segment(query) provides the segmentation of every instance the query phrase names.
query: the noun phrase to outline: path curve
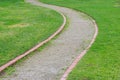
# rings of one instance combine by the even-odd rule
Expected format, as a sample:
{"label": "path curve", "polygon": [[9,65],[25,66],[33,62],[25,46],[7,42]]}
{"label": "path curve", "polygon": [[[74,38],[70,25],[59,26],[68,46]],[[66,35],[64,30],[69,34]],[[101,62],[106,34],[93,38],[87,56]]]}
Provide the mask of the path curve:
{"label": "path curve", "polygon": [[[6,80],[59,80],[61,77],[61,80],[65,80],[67,76],[71,70],[77,63],[86,52],[95,40],[98,31],[94,19],[93,21],[90,17],[83,13],[72,10],[72,9],[61,7],[50,5],[45,4],[41,3],[36,0],[26,0],[26,2],[28,2],[32,4],[45,7],[50,8],[62,13],[69,18],[69,25],[67,29],[63,33],[59,35],[59,37],[51,42],[51,44],[41,51],[39,51],[35,52],[35,54],[19,65],[16,65],[16,71],[10,76],[8,76],[4,78],[1,79]],[[70,65],[73,61],[73,63],[70,67]],[[66,68],[67,70],[65,73]],[[66,74],[64,75],[63,75],[64,73]],[[62,78],[62,74],[63,76]]]}
{"label": "path curve", "polygon": [[63,22],[59,29],[49,37],[45,40],[39,43],[35,46],[24,53],[23,54],[18,56],[12,60],[5,64],[1,66],[0,67],[0,72],[1,72],[7,68],[8,67],[12,65],[18,61],[19,60],[26,56],[32,52],[36,50],[40,47],[44,45],[44,44],[48,42],[61,32],[64,28],[66,23],[66,18],[61,12],[57,12],[63,17]]}

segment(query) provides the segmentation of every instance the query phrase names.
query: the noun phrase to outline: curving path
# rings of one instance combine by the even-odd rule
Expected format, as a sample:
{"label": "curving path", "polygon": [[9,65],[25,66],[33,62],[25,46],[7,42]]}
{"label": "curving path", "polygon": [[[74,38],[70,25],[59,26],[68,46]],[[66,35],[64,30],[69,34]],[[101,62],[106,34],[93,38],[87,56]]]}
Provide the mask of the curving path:
{"label": "curving path", "polygon": [[95,32],[95,26],[92,20],[88,16],[84,14],[73,10],[68,8],[61,7],[50,5],[45,4],[41,3],[36,0],[27,0],[25,1],[35,5],[40,6],[41,6],[53,9],[62,13],[69,19],[69,25],[67,29],[59,35],[59,37],[51,42],[52,43],[41,51],[36,51],[33,56],[32,56],[19,65],[17,65],[15,66],[16,70],[12,75],[7,76],[1,79],[4,80],[60,80],[60,79],[65,71],[79,54],[85,49],[88,47],[94,37]]}

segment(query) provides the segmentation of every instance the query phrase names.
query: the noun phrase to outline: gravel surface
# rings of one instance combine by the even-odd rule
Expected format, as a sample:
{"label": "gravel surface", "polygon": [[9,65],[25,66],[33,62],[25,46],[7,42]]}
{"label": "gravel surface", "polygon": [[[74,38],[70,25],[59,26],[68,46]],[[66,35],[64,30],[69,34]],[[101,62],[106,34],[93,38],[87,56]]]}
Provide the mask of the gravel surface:
{"label": "gravel surface", "polygon": [[45,47],[42,51],[38,51],[34,52],[34,55],[30,56],[28,59],[17,65],[15,65],[15,67],[16,71],[11,75],[7,76],[1,79],[4,80],[59,80],[65,71],[67,67],[71,66],[70,65],[76,57],[77,56],[87,47],[92,39],[95,32],[94,24],[93,24],[91,20],[88,16],[84,14],[73,10],[68,8],[61,7],[50,5],[45,4],[41,3],[36,0],[26,0],[26,2],[28,2],[32,4],[45,7],[50,8],[63,13],[64,15],[68,17],[69,21],[69,25],[67,29],[58,36],[57,39],[53,40],[49,46]]}

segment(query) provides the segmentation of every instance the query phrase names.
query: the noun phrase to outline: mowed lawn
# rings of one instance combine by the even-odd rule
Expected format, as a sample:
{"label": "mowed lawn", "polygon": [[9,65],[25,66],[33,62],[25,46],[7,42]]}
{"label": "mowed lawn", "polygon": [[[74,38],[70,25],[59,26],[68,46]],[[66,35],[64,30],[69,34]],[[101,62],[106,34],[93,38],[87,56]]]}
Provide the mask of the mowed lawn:
{"label": "mowed lawn", "polygon": [[95,42],[91,48],[88,52],[82,59],[75,68],[70,74],[68,78],[68,80],[120,80],[120,0],[39,0],[46,3],[51,4],[68,7],[86,13],[91,16],[95,19],[98,25],[99,31],[99,33]]}
{"label": "mowed lawn", "polygon": [[0,66],[1,66],[10,60],[23,53],[34,46],[38,43],[44,40],[50,36],[52,34],[59,28],[63,21],[63,19],[60,14],[52,10],[41,7],[34,6],[26,3],[25,4],[24,0],[0,0]]}

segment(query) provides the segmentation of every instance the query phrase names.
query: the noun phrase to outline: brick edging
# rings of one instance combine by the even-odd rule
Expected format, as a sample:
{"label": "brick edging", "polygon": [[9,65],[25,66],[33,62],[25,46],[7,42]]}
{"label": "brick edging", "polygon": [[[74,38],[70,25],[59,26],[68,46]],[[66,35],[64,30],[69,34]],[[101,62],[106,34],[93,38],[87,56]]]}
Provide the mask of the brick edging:
{"label": "brick edging", "polygon": [[[94,20],[89,16],[91,18],[92,22],[93,23],[95,28],[95,32],[92,40],[86,49],[79,54],[73,62],[67,69],[63,75],[62,76],[60,80],[66,80],[69,74],[75,67],[81,59],[87,52],[94,42],[97,36],[98,32],[98,27],[95,20]],[[85,14],[85,13],[84,12],[84,14]]]}
{"label": "brick edging", "polygon": [[5,64],[1,66],[0,67],[0,72],[4,71],[3,70],[17,62],[19,60],[26,56],[40,47],[49,41],[62,31],[64,29],[66,22],[66,18],[63,13],[59,12],[58,12],[63,18],[63,22],[59,29],[53,34],[45,40],[39,43],[35,46],[21,55],[17,57]]}

